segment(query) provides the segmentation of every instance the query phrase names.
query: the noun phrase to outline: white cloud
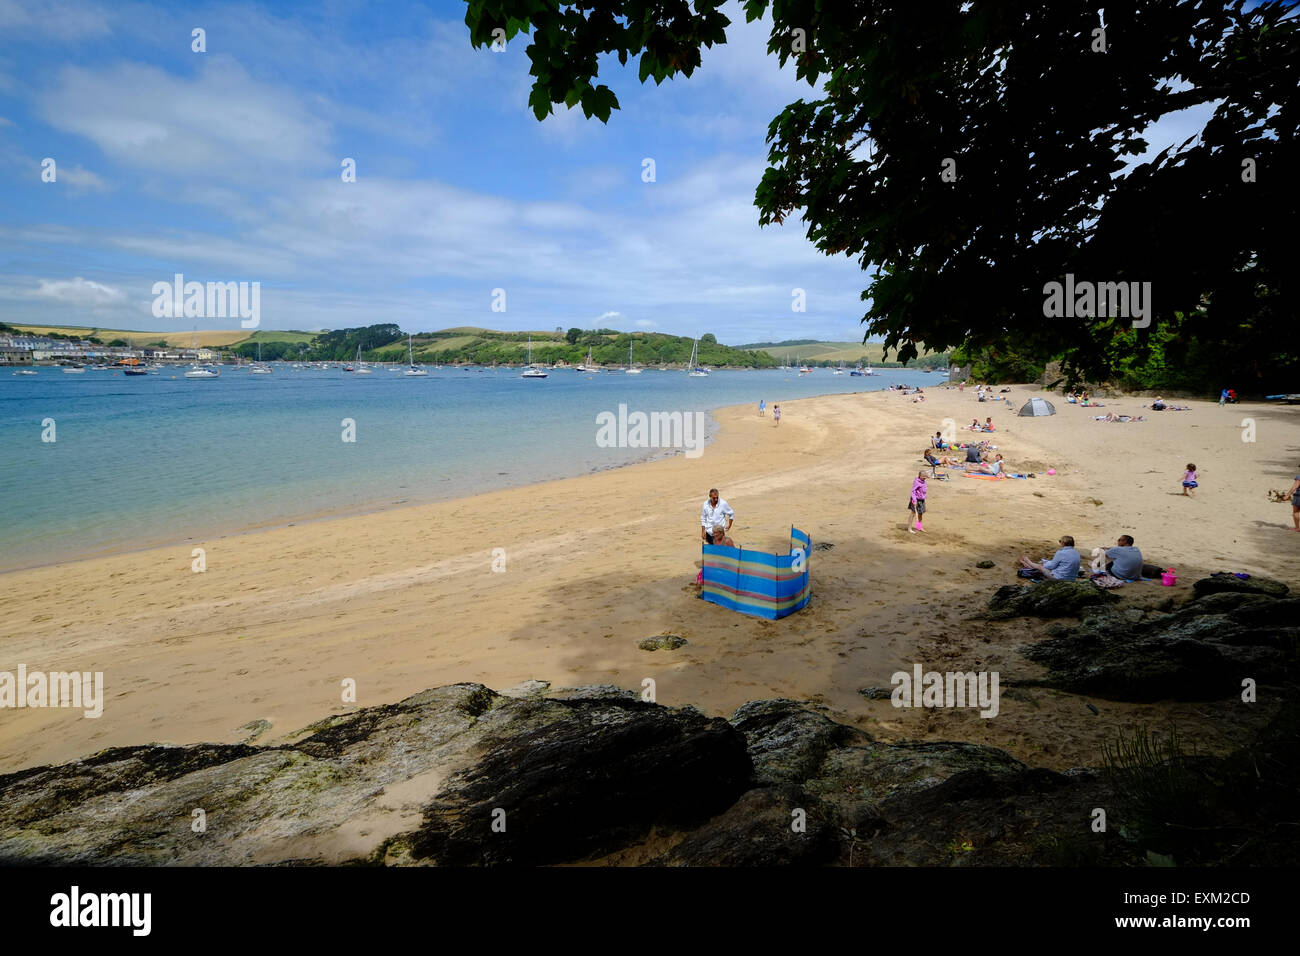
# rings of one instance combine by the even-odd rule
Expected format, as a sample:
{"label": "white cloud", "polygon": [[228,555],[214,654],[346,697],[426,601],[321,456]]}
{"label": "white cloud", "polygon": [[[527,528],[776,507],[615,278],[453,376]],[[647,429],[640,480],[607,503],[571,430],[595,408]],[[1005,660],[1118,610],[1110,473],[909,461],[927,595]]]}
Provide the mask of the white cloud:
{"label": "white cloud", "polygon": [[97,282],[79,277],[69,280],[56,280],[40,279],[38,287],[30,293],[32,296],[54,300],[61,303],[80,306],[93,306],[108,305],[124,299],[125,295],[122,290]]}
{"label": "white cloud", "polygon": [[128,166],[158,170],[182,176],[203,172],[235,179],[255,179],[315,167],[323,170],[337,168],[337,159],[326,148],[331,136],[328,124],[312,114],[293,94],[254,80],[230,57],[209,53],[195,78],[177,77],[155,67],[125,63],[101,70],[66,66],[36,99],[43,119],[53,127],[87,137],[111,158]]}
{"label": "white cloud", "polygon": [[658,327],[658,323],[652,320],[642,319],[636,321],[635,324],[638,328],[650,329]]}
{"label": "white cloud", "polygon": [[0,33],[11,37],[36,34],[64,41],[78,41],[110,34],[109,15],[103,8],[94,3],[67,2],[67,0],[0,0]]}

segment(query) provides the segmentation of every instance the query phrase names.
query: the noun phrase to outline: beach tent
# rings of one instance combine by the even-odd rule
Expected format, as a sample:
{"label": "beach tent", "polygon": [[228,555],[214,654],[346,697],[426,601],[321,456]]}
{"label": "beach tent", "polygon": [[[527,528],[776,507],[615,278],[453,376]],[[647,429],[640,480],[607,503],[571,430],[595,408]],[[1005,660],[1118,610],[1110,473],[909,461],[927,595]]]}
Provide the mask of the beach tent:
{"label": "beach tent", "polygon": [[810,599],[809,555],[811,548],[810,536],[798,529],[791,527],[790,553],[775,554],[749,549],[703,544],[701,598],[737,612],[774,620],[787,616],[803,608]]}
{"label": "beach tent", "polygon": [[1051,416],[1055,414],[1054,406],[1048,401],[1042,398],[1034,397],[1029,400],[1020,410],[1018,414],[1021,417]]}

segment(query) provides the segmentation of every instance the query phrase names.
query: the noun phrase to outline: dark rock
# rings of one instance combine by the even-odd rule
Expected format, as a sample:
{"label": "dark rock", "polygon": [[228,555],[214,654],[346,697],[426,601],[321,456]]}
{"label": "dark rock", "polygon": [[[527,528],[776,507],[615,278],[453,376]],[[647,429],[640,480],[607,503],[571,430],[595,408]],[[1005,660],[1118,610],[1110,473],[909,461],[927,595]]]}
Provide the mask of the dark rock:
{"label": "dark rock", "polygon": [[[474,683],[430,689],[400,702],[321,720],[304,741],[279,747],[215,746],[117,748],[64,766],[34,768],[0,778],[0,864],[128,864],[230,865],[268,863],[552,862],[579,858],[630,842],[656,825],[685,826],[723,812],[749,787],[752,770],[742,736],[724,720],[611,696],[588,700],[510,699]],[[191,810],[206,810],[206,833],[191,831]],[[506,833],[493,833],[491,810],[506,810]]]}
{"label": "dark rock", "polygon": [[542,680],[530,679],[512,687],[504,689],[500,692],[502,696],[519,698],[534,697],[545,693],[551,687],[550,682]]}
{"label": "dark rock", "polygon": [[772,784],[800,782],[817,773],[829,752],[836,748],[870,743],[872,739],[866,732],[835,722],[824,716],[808,710],[797,702],[784,699],[748,702],[736,710],[729,722],[743,734],[758,782]]}
{"label": "dark rock", "polygon": [[987,569],[992,568],[995,566],[993,561],[987,560],[983,560],[976,563],[976,568]]}
{"label": "dark rock", "polygon": [[638,642],[638,648],[647,651],[654,651],[662,649],[673,650],[685,645],[689,642],[677,635],[659,635],[645,638]]}
{"label": "dark rock", "polygon": [[891,699],[893,692],[893,688],[889,688],[874,686],[873,687],[863,688],[858,691],[863,697],[872,700],[886,700]]}
{"label": "dark rock", "polygon": [[[835,814],[820,801],[793,784],[752,789],[725,812],[694,831],[668,853],[662,861],[667,866],[728,866],[823,865],[834,861],[841,854]],[[793,829],[797,810],[803,810],[802,833]]]}
{"label": "dark rock", "polygon": [[812,545],[812,550],[823,551],[827,551],[833,549],[834,545],[833,543],[825,542],[814,542]]}
{"label": "dark rock", "polygon": [[1199,596],[1174,612],[1186,616],[1194,616],[1204,614],[1224,614],[1237,609],[1249,603],[1271,605],[1275,599],[1260,595],[1241,591],[1218,591]]}
{"label": "dark rock", "polygon": [[1047,581],[1026,585],[1007,585],[999,588],[989,601],[986,616],[993,620],[1024,616],[1053,617],[1076,617],[1086,606],[1111,603],[1117,600],[1115,595],[1085,581]]}
{"label": "dark rock", "polygon": [[[609,700],[567,702],[568,718],[558,715],[534,727],[503,727],[504,733],[488,733],[477,749],[480,755],[472,765],[453,774],[424,811],[423,824],[409,839],[410,857],[446,865],[510,863],[529,865],[554,863],[612,852],[648,832],[652,826],[694,825],[726,809],[748,788],[752,770],[742,737],[726,721],[679,713],[649,703]],[[504,820],[504,832],[493,832],[494,820]]]}
{"label": "dark rock", "polygon": [[[1229,612],[1228,617],[1233,623],[1254,627],[1270,626],[1277,627],[1293,627],[1300,622],[1300,599],[1292,598],[1271,601],[1263,599],[1255,598]],[[1227,596],[1226,593],[1214,596]]]}
{"label": "dark rock", "polygon": [[1156,638],[1138,641],[1100,634],[1076,632],[1072,635],[1054,638],[1020,648],[1025,657],[1048,667],[1048,677],[1041,683],[1077,693],[1124,701],[1151,701],[1164,699],[1195,700],[1221,699],[1234,694],[1239,683],[1225,656],[1214,646],[1197,640]]}
{"label": "dark rock", "polygon": [[1196,597],[1218,593],[1235,593],[1254,594],[1283,599],[1289,592],[1289,586],[1273,579],[1256,576],[1243,580],[1231,575],[1221,575],[1201,579],[1192,584]]}

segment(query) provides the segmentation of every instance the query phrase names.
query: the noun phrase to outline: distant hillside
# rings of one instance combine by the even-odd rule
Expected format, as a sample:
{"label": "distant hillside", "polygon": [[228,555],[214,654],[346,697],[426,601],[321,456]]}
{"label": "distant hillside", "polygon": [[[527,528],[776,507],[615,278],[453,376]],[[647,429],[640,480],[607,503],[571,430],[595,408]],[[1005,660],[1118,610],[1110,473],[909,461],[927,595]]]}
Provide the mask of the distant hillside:
{"label": "distant hillside", "polygon": [[[860,343],[815,341],[811,340],[789,340],[784,342],[747,344],[736,348],[765,351],[783,364],[787,356],[793,362],[812,365],[838,365],[841,360],[848,366],[853,366],[859,361],[881,367],[897,367],[901,365],[893,353],[889,362],[885,360],[883,343],[875,342]],[[930,367],[943,368],[948,364],[946,353],[923,355],[909,363],[908,367]]]}
{"label": "distant hillside", "polygon": [[[571,329],[566,333],[552,331],[506,332],[481,329],[454,328],[414,336],[413,349],[417,361],[440,364],[468,363],[477,364],[519,364],[527,361],[528,345],[531,336],[533,360],[540,364],[581,364],[590,352],[595,365],[627,365],[630,345],[634,362],[639,365],[684,365],[690,360],[692,338],[649,332],[629,333],[606,329],[594,330]],[[699,342],[699,361],[709,367],[773,367],[779,364],[770,354],[756,350],[742,350],[717,343],[712,335],[704,335]],[[366,354],[380,361],[401,361],[407,356],[405,339]]]}
{"label": "distant hillside", "polygon": [[[590,355],[595,365],[626,366],[631,345],[633,360],[638,365],[684,365],[689,361],[693,339],[654,332],[628,333],[610,329],[554,331],[510,332],[470,327],[412,334],[411,347],[417,362],[436,364],[521,364],[527,361],[529,338],[534,362],[580,364]],[[196,339],[199,346],[224,350],[248,359],[257,357],[259,345],[263,361],[338,361],[354,359],[359,348],[363,361],[407,361],[409,333],[392,322],[365,327],[338,329],[322,332],[264,330],[138,331],[89,327],[20,325],[14,327],[38,335],[55,333],[135,346],[191,347]],[[699,362],[710,367],[776,367],[785,356],[770,350],[730,347],[717,342],[714,336],[707,333],[699,338]],[[814,350],[827,342],[800,347]],[[812,361],[801,354],[799,361]]]}
{"label": "distant hillside", "polygon": [[290,343],[311,342],[318,333],[308,332],[271,330],[251,332],[243,329],[225,330],[203,330],[149,331],[67,326],[51,326],[27,324],[19,324],[12,327],[33,335],[49,335],[53,333],[65,336],[93,337],[105,343],[121,340],[132,346],[152,346],[160,343],[168,347],[183,348],[192,347],[196,339],[201,348],[227,348],[246,342],[261,343],[282,342]]}

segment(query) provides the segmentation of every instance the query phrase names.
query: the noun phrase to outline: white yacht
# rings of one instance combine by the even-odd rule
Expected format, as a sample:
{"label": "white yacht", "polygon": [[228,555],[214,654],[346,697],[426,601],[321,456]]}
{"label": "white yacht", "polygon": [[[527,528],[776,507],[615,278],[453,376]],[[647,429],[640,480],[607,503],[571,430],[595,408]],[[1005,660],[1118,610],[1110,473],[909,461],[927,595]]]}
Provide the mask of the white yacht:
{"label": "white yacht", "polygon": [[629,363],[625,374],[642,374],[642,369],[635,367],[633,363],[633,345],[631,341],[629,343]]}
{"label": "white yacht", "polygon": [[528,364],[521,374],[521,378],[527,378],[532,379],[548,377],[548,373],[544,370],[533,365],[531,357],[531,335],[528,341]]}
{"label": "white yacht", "polygon": [[698,364],[698,340],[694,340],[690,359],[688,365],[688,377],[707,377],[709,373],[708,369],[703,367]]}
{"label": "white yacht", "polygon": [[196,365],[184,373],[184,377],[188,379],[210,379],[219,377],[220,371],[203,366]]}
{"label": "white yacht", "polygon": [[413,358],[413,349],[411,335],[408,333],[408,347],[409,367],[402,373],[406,377],[428,377],[428,370],[416,365]]}
{"label": "white yacht", "polygon": [[360,374],[365,375],[372,374],[372,370],[361,363],[360,358],[361,347],[359,344],[357,351],[357,356],[354,370],[355,374]]}

